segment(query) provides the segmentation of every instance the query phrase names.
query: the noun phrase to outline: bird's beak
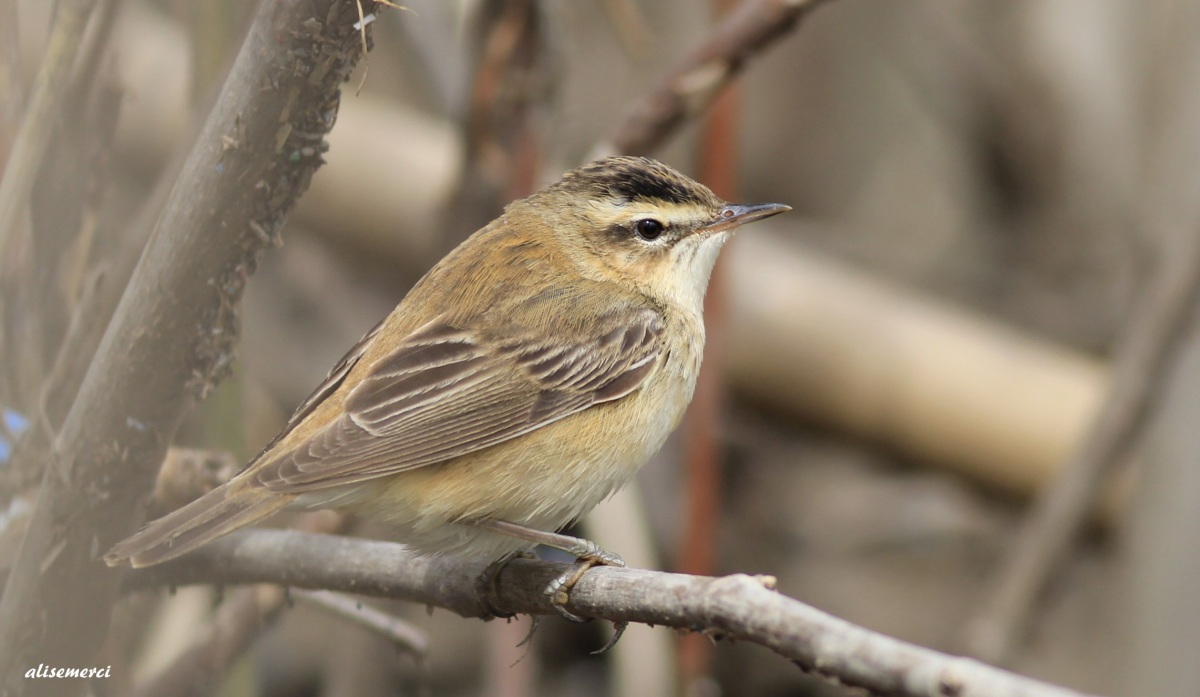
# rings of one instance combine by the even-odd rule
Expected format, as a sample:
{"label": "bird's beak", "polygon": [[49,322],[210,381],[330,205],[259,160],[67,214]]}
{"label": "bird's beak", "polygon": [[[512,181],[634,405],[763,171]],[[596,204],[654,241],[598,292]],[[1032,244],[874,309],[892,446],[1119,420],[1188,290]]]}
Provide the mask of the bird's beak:
{"label": "bird's beak", "polygon": [[789,211],[791,207],[783,204],[771,203],[742,205],[728,204],[723,207],[714,221],[697,229],[697,232],[708,233],[714,233],[730,230],[750,222],[759,220]]}

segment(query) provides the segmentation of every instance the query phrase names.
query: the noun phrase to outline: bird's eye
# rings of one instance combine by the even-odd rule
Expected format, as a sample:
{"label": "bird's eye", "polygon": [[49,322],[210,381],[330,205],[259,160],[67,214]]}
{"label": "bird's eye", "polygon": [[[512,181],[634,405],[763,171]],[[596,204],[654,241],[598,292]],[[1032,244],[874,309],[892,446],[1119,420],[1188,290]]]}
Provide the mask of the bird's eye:
{"label": "bird's eye", "polygon": [[656,240],[664,231],[665,227],[660,221],[650,218],[642,219],[635,222],[634,227],[636,232],[639,237],[645,240]]}

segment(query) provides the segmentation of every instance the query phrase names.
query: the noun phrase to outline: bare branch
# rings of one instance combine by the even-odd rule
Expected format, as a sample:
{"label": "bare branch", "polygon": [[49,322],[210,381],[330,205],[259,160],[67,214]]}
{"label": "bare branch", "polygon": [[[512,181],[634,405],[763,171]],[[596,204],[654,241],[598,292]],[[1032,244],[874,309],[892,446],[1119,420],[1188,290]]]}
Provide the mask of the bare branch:
{"label": "bare branch", "polygon": [[224,600],[211,624],[206,627],[185,651],[160,673],[133,692],[134,697],[177,697],[214,694],[230,667],[238,660],[260,635],[262,627],[272,624],[287,600],[285,592],[277,586],[261,585],[239,589]]}
{"label": "bare branch", "polygon": [[[1196,326],[1196,307],[1200,293],[1200,211],[1194,193],[1200,182],[1194,172],[1196,121],[1200,106],[1194,87],[1195,75],[1185,70],[1178,79],[1188,87],[1172,88],[1166,120],[1155,127],[1145,149],[1149,153],[1139,207],[1139,228],[1161,241],[1157,263],[1118,334],[1112,352],[1112,376],[1106,399],[1082,442],[1053,484],[1042,489],[979,615],[968,624],[967,649],[987,660],[1002,661],[1014,646],[1041,591],[1095,507],[1100,490],[1114,479],[1144,432],[1180,354]],[[1188,60],[1194,61],[1194,49],[1188,46]]]}
{"label": "bare branch", "polygon": [[361,52],[353,3],[342,0],[273,0],[262,5],[225,86],[169,198],[58,437],[31,522],[0,604],[0,692],[7,694],[72,694],[84,686],[64,681],[25,681],[24,670],[42,663],[86,666],[105,635],[111,608],[123,572],[106,569],[97,556],[137,527],[147,492],[176,427],[192,400],[202,397],[229,368],[241,291],[262,250],[275,241],[284,215],[307,185],[318,164],[338,101],[338,88]]}
{"label": "bare branch", "polygon": [[0,183],[0,259],[8,254],[12,237],[28,204],[35,177],[63,106],[70,82],[70,71],[79,49],[95,0],[65,0],[58,4],[44,60],[39,70],[27,110],[16,137]]}
{"label": "bare branch", "polygon": [[[802,669],[879,694],[931,697],[1003,696],[1008,697],[1079,697],[1081,693],[1011,674],[971,659],[949,656],[857,627],[771,590],[773,578],[742,575],[714,578],[613,567],[598,567],[589,571],[571,592],[569,610],[585,616],[702,631],[710,635],[760,644],[795,662]],[[487,564],[446,557],[413,558],[398,544],[276,530],[248,530],[234,533],[173,562],[134,573],[128,580],[137,587],[199,583],[268,583],[400,599],[446,608],[466,617],[488,617],[488,601],[479,595],[477,580]],[[562,564],[515,559],[501,571],[496,597],[489,599],[499,611],[528,614],[557,614],[541,590],[565,568]]]}
{"label": "bare branch", "polygon": [[3,98],[0,102],[0,162],[7,162],[9,153],[20,125],[22,112],[25,102],[21,77],[18,35],[18,15],[17,0],[0,0],[0,94]]}
{"label": "bare branch", "polygon": [[388,641],[398,648],[420,660],[424,659],[429,651],[429,642],[425,634],[409,623],[344,595],[327,591],[296,591],[293,596],[320,608],[325,611],[365,628]]}
{"label": "bare branch", "polygon": [[[1094,507],[1103,487],[1111,483],[1146,430],[1152,414],[1198,321],[1195,312],[1200,292],[1200,209],[1194,192],[1200,183],[1194,165],[1197,154],[1195,125],[1200,111],[1194,70],[1166,70],[1173,75],[1161,96],[1166,99],[1142,149],[1146,154],[1134,220],[1141,233],[1160,242],[1155,266],[1119,331],[1111,353],[1112,374],[1105,401],[1086,434],[1053,483],[1043,487],[976,618],[967,624],[967,649],[986,660],[1003,661],[1019,639],[1041,591],[1071,547]],[[1194,65],[1196,54],[1192,42],[1179,43],[1178,65]]]}
{"label": "bare branch", "polygon": [[1093,509],[1103,486],[1126,457],[1145,425],[1174,359],[1195,322],[1190,321],[1200,290],[1200,235],[1190,234],[1182,242],[1180,253],[1165,256],[1162,272],[1151,276],[1151,284],[1130,316],[1114,358],[1112,385],[1107,400],[1076,455],[1068,462],[1057,480],[1039,496],[1016,539],[1013,550],[978,617],[969,624],[967,642],[972,653],[988,661],[1002,661],[1007,656],[1036,598]]}
{"label": "bare branch", "polygon": [[637,155],[652,152],[683,124],[704,110],[729,82],[740,74],[749,60],[792,31],[801,19],[826,0],[752,0],[743,3],[718,25],[693,54],[684,59],[658,86],[634,103],[621,121],[621,126],[609,142],[600,144],[593,150],[592,159],[616,153]]}

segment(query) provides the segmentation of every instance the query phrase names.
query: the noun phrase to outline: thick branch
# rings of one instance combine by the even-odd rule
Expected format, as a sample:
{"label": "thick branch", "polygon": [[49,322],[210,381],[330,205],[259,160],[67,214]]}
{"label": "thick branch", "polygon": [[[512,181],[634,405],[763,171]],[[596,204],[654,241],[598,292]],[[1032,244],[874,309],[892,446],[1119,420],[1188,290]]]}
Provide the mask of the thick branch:
{"label": "thick branch", "polygon": [[0,694],[71,693],[83,688],[75,681],[24,681],[24,670],[42,663],[87,665],[103,638],[122,572],[106,569],[97,556],[137,527],[143,500],[175,430],[189,403],[205,394],[230,366],[242,288],[262,249],[274,241],[284,216],[320,164],[324,138],[335,116],[340,84],[362,51],[354,0],[274,0],[263,2],[224,88],[168,200],[57,439],[53,461],[47,468],[35,513],[0,603]]}
{"label": "thick branch", "polygon": [[[1079,697],[1079,693],[1008,673],[973,660],[945,655],[860,628],[770,590],[772,579],[742,575],[714,578],[600,566],[589,571],[572,591],[569,609],[584,616],[675,627],[760,644],[795,662],[800,668],[877,694],[923,696]],[[448,609],[466,617],[488,617],[488,603],[478,593],[478,578],[486,564],[450,558],[413,558],[398,544],[275,530],[250,530],[237,532],[176,561],[135,573],[129,580],[138,587],[200,583],[269,583],[407,600]],[[516,559],[502,570],[493,603],[497,610],[529,614],[555,614],[542,589],[564,569],[565,565]]]}
{"label": "thick branch", "polygon": [[621,121],[621,126],[609,142],[599,145],[593,152],[594,157],[618,153],[637,155],[647,154],[657,148],[682,125],[703,111],[727,85],[742,72],[749,60],[791,32],[802,18],[826,0],[748,0],[718,24],[693,53],[684,59],[651,91],[634,103]]}

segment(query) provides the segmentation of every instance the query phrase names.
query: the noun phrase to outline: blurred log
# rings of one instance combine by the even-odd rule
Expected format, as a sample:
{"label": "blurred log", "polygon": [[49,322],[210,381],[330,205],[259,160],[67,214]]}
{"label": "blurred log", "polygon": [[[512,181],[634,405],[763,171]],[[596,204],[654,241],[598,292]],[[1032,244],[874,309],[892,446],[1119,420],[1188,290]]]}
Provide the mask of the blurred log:
{"label": "blurred log", "polygon": [[732,382],[742,394],[755,400],[891,446],[915,458],[948,466],[972,477],[1015,493],[1030,494],[1043,484],[1074,451],[1104,396],[1108,375],[1099,361],[948,305],[936,303],[830,261],[807,256],[760,231],[747,232],[729,250],[729,297],[728,366]]}

